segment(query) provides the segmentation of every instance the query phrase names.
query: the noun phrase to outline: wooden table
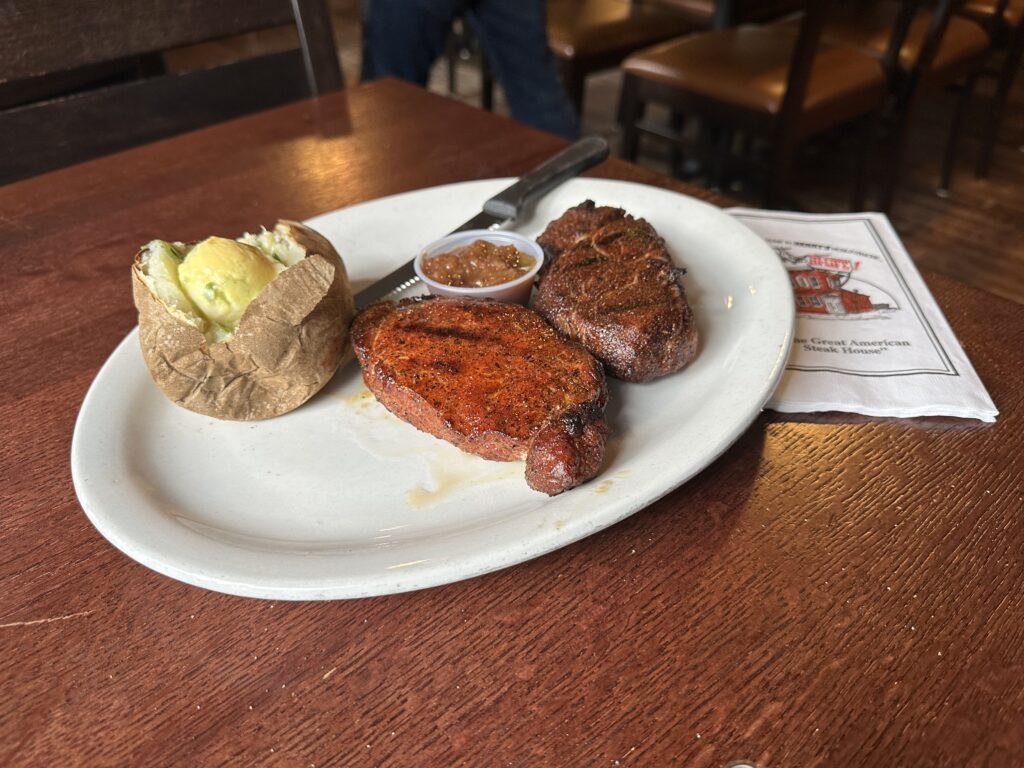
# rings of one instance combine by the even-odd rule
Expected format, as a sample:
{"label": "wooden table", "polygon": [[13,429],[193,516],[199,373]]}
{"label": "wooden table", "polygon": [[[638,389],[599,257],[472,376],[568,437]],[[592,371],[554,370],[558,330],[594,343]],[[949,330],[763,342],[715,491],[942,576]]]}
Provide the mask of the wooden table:
{"label": "wooden table", "polygon": [[[611,529],[532,562],[461,583],[392,597],[325,603],[267,602],[212,593],[156,575],[115,550],[91,527],[76,501],[67,460],[72,429],[84,393],[102,363],[135,322],[127,268],[137,246],[158,234],[193,240],[211,232],[240,232],[281,217],[300,218],[383,195],[453,181],[521,173],[563,145],[560,140],[394,82],[381,82],[316,102],[305,102],[1,188],[0,463],[0,765],[183,766],[718,766],[744,759],[766,766],[1011,766],[1024,764],[1024,314],[1018,306],[933,274],[926,278],[1002,413],[996,426],[944,419],[907,421],[765,415],[719,460],[690,483]],[[612,159],[592,174],[641,181],[706,196],[696,189]]]}

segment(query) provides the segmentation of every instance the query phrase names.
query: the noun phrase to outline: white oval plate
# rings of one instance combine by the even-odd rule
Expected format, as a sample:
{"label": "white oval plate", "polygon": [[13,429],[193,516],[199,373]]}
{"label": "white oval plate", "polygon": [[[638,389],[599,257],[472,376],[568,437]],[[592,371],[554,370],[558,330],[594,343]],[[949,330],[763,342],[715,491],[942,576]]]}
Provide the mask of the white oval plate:
{"label": "white oval plate", "polygon": [[[745,431],[776,387],[790,347],[794,313],[789,281],[774,252],[748,229],[709,204],[659,188],[612,180],[573,179],[551,192],[513,229],[533,237],[569,207],[589,198],[648,219],[664,238],[674,259],[688,268],[685,284],[702,336],[698,358],[682,372],[642,385],[611,382],[608,415],[613,432],[604,468],[595,480],[552,499],[527,488],[522,462],[493,463],[464,453],[391,417],[366,391],[355,362],[340,370],[325,390],[291,414],[257,423],[223,422],[186,411],[167,401],[150,380],[134,330],[112,353],[88,391],[77,420],[71,454],[73,480],[81,504],[92,523],[114,545],[145,566],[181,581],[226,593],[274,599],[337,599],[391,593],[448,583],[525,561],[590,535],[647,506],[706,467]],[[320,215],[308,222],[338,246],[356,290],[413,257],[420,248],[476,213],[484,200],[509,184],[506,178],[427,188]]]}

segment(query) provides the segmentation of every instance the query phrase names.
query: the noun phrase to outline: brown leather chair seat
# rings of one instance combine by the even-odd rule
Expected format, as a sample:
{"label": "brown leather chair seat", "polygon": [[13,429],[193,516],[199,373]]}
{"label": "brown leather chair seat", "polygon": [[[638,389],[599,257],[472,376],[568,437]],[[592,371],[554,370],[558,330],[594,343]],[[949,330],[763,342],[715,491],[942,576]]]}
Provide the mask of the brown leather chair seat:
{"label": "brown leather chair seat", "polygon": [[[719,102],[773,115],[779,114],[787,84],[788,71],[795,42],[795,28],[786,23],[764,26],[746,26],[707,33],[662,44],[630,56],[623,65],[626,72]],[[886,80],[880,62],[848,48],[820,44],[807,88],[800,123],[801,133],[818,131],[871,111],[882,100],[886,87]]]}
{"label": "brown leather chair seat", "polygon": [[[846,13],[827,23],[822,38],[829,43],[851,47],[871,56],[881,59],[886,52],[899,9],[899,4],[890,2],[848,4]],[[957,16],[952,16],[928,72],[944,81],[958,76],[964,68],[974,67],[978,58],[984,56],[989,46],[989,38],[984,29],[975,21]],[[900,52],[900,67],[908,70],[914,66],[931,21],[931,12],[921,11],[915,16]]]}
{"label": "brown leather chair seat", "polygon": [[652,3],[631,2],[627,0],[550,0],[548,4],[548,17],[547,26],[549,47],[561,59],[566,60],[593,56],[621,50],[626,51],[632,50],[693,31],[696,25],[683,14]]}

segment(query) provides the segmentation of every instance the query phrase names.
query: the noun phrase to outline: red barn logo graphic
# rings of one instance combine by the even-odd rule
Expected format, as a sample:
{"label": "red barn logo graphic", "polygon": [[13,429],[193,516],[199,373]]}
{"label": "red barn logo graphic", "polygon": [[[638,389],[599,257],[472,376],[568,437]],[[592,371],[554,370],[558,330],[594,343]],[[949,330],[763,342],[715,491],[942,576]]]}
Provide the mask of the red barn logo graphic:
{"label": "red barn logo graphic", "polygon": [[794,256],[785,248],[779,248],[777,252],[786,265],[793,288],[797,313],[838,316],[857,315],[895,308],[889,303],[874,304],[871,297],[857,288],[849,285],[851,278],[859,263],[844,259],[817,254]]}

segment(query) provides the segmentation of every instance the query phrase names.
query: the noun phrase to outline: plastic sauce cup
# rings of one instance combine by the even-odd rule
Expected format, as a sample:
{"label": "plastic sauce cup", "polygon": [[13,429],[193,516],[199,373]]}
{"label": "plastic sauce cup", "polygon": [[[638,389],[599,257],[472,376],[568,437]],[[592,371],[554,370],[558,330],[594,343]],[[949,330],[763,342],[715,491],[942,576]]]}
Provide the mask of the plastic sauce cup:
{"label": "plastic sauce cup", "polygon": [[[433,295],[455,297],[489,298],[509,303],[527,304],[535,278],[543,263],[544,258],[543,249],[534,241],[516,233],[478,229],[457,232],[435,241],[421,250],[414,260],[415,272]],[[429,278],[423,271],[423,262],[433,257],[470,244],[478,240],[483,240],[499,246],[512,245],[520,251],[534,258],[535,262],[528,271],[513,280],[490,286],[476,287],[461,287],[448,285]]]}

